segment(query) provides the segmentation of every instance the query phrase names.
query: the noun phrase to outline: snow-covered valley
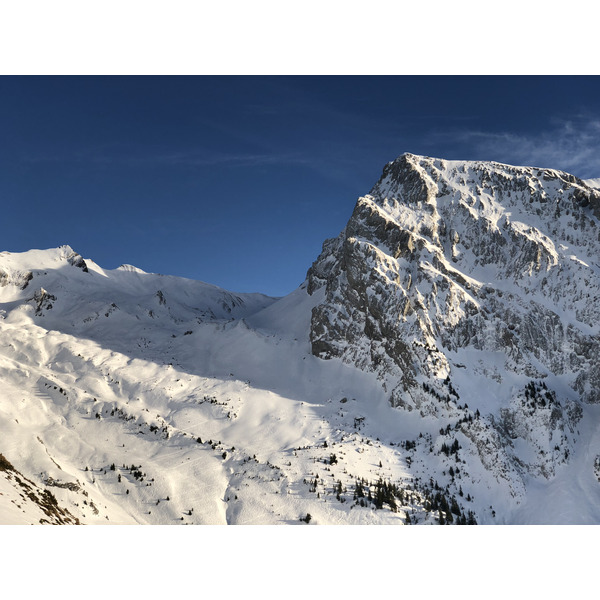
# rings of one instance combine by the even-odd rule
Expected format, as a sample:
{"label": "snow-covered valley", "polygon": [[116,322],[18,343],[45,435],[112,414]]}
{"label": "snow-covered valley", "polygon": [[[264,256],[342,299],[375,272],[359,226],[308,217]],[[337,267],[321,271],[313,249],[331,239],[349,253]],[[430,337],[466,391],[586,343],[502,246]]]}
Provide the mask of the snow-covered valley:
{"label": "snow-covered valley", "polygon": [[598,317],[600,192],[561,172],[486,163],[461,163],[404,155],[390,164],[370,194],[359,200],[351,220],[337,239],[327,241],[302,286],[284,298],[232,293],[201,282],[147,273],[128,265],[108,271],[68,247],[0,255],[0,523],[169,524],[425,524],[600,523],[600,382]]}

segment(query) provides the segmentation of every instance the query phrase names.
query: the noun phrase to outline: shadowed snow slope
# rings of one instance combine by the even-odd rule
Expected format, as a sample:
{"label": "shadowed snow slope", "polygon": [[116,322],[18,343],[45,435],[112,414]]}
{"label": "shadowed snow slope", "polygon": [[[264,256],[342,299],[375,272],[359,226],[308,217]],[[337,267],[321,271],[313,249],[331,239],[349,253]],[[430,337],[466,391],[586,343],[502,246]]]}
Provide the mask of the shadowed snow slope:
{"label": "shadowed snow slope", "polygon": [[232,293],[204,283],[144,272],[130,265],[107,271],[67,247],[0,255],[0,451],[9,467],[0,471],[0,523],[51,522],[182,524],[600,523],[599,319],[600,191],[561,171],[478,162],[447,161],[405,154],[385,167],[383,175],[368,195],[359,198],[350,220],[338,238],[326,241],[303,286],[284,298]]}

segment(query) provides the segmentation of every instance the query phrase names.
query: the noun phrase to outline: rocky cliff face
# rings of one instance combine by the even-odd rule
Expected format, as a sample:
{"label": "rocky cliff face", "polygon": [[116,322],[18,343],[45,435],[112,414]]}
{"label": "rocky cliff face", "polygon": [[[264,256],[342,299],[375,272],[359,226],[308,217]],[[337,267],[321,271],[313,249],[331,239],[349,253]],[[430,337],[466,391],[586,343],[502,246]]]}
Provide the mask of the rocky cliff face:
{"label": "rocky cliff face", "polygon": [[[307,273],[307,290],[311,294],[324,287],[324,301],[313,308],[310,337],[313,354],[325,359],[336,358],[377,373],[393,407],[443,420],[461,438],[471,473],[479,462],[516,499],[525,494],[527,476],[552,478],[558,465],[567,463],[576,441],[583,403],[600,403],[600,265],[600,192],[575,177],[556,170],[516,167],[495,163],[447,161],[407,154],[388,164],[369,194],[358,199],[349,223],[337,238],[325,242],[322,253]],[[456,439],[442,427],[438,441]],[[440,452],[423,442],[423,455]]]}
{"label": "rocky cliff face", "polygon": [[436,387],[456,370],[449,357],[463,350],[500,353],[506,370],[533,378],[565,374],[571,387],[587,402],[600,402],[600,369],[595,359],[600,349],[599,314],[600,269],[596,263],[600,254],[600,193],[572,175],[553,170],[515,167],[494,163],[446,161],[406,154],[386,166],[381,177],[368,195],[359,199],[349,222],[338,238],[325,242],[322,253],[308,272],[308,293],[325,286],[326,300],[314,309],[311,326],[312,353],[323,358],[339,357],[358,366],[377,371],[384,378],[397,375],[399,383],[391,393],[392,401],[419,406],[419,388],[423,380]]}

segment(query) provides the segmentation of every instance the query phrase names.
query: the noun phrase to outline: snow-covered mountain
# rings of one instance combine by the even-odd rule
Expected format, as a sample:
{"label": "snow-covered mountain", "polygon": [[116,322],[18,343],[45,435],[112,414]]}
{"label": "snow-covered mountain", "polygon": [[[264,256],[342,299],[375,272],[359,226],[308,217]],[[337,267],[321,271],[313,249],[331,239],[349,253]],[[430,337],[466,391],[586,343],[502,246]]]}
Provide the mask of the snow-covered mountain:
{"label": "snow-covered mountain", "polygon": [[387,165],[371,192],[358,200],[351,219],[338,237],[327,241],[300,288],[279,300],[258,294],[234,294],[200,282],[147,273],[128,265],[107,271],[67,247],[0,256],[0,522],[306,524],[417,523],[600,523],[600,305],[600,189],[561,171],[481,162],[447,161],[405,154]]}

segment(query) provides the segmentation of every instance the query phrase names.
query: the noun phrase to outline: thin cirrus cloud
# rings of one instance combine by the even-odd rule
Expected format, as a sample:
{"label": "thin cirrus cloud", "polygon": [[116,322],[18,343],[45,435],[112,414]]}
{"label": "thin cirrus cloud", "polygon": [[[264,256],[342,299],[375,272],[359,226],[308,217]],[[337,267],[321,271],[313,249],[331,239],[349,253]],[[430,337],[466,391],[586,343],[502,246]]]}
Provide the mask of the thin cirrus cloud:
{"label": "thin cirrus cloud", "polygon": [[22,160],[29,163],[62,162],[66,163],[71,162],[93,165],[142,167],[151,166],[212,167],[217,166],[245,166],[250,167],[288,165],[311,165],[311,159],[300,154],[286,153],[214,153],[210,154],[192,151],[186,152],[152,152],[145,149],[132,150],[132,148],[114,146],[68,152],[60,152],[45,154],[40,153],[23,156]]}
{"label": "thin cirrus cloud", "polygon": [[186,153],[163,154],[146,156],[130,157],[126,159],[132,164],[161,164],[167,166],[188,166],[192,167],[211,166],[246,166],[250,167],[259,166],[294,165],[307,165],[311,163],[308,158],[295,154],[277,153],[217,154],[212,156],[190,152]]}
{"label": "thin cirrus cloud", "polygon": [[469,130],[451,134],[454,140],[469,148],[474,156],[496,161],[522,165],[561,169],[583,178],[600,177],[600,119],[579,117],[568,120],[555,120],[548,129],[535,133],[494,132],[478,130]]}

